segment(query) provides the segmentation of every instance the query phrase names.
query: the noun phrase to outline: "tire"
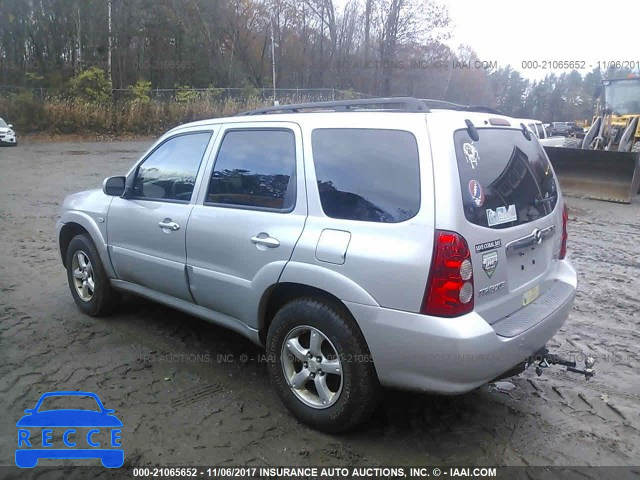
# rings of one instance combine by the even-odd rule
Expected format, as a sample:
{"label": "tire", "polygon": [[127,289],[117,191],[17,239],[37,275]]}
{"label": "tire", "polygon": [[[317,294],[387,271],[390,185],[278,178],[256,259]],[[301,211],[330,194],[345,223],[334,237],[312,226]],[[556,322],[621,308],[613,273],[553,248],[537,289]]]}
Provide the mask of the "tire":
{"label": "tire", "polygon": [[[348,430],[369,418],[378,404],[380,387],[371,355],[359,329],[343,307],[310,298],[300,298],[287,304],[277,312],[268,331],[266,352],[271,380],[282,402],[298,420],[320,431],[335,433]],[[321,353],[322,362],[317,362],[312,355],[306,371],[317,372],[299,385],[300,389],[294,389],[290,384],[291,374],[301,373],[305,365],[297,356],[307,354],[318,349],[311,348],[311,332],[321,335]],[[322,397],[316,387],[318,381],[329,389],[333,395],[326,405],[321,405]],[[301,348],[296,355],[289,353],[294,350],[287,347],[294,339]],[[340,374],[327,372],[335,370],[337,359]],[[296,370],[289,369],[293,365],[297,365]]]}
{"label": "tire", "polygon": [[[90,237],[86,234],[78,234],[71,240],[66,253],[66,263],[68,284],[75,303],[82,312],[90,316],[103,316],[109,314],[117,303],[119,296],[112,288],[94,244]],[[91,290],[91,283],[93,283],[93,290]],[[85,292],[85,283],[87,284]]]}
{"label": "tire", "polygon": [[567,138],[565,138],[565,139],[562,146],[565,148],[575,148],[573,149],[581,148],[581,141],[575,138],[569,137]]}

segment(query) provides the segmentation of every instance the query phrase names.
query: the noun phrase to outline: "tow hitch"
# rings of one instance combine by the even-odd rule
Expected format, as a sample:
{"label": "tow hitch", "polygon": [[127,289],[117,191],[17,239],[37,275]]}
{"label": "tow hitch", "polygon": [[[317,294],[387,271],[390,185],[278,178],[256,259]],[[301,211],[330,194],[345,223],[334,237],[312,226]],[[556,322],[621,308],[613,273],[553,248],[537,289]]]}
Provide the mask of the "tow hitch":
{"label": "tow hitch", "polygon": [[537,375],[541,376],[545,368],[555,365],[565,366],[569,372],[581,374],[588,380],[595,375],[594,364],[595,366],[595,359],[590,356],[586,356],[584,363],[584,369],[578,369],[575,361],[564,359],[555,354],[551,354],[547,348],[542,348],[527,360],[527,368],[534,364],[536,364],[535,370]]}

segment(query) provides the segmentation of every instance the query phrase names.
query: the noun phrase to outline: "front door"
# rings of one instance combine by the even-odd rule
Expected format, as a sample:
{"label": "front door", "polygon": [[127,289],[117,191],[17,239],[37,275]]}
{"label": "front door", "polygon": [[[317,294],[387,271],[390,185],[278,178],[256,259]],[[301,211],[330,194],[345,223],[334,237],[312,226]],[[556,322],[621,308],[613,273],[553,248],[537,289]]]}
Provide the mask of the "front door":
{"label": "front door", "polygon": [[192,301],[185,272],[186,254],[185,243],[187,224],[193,206],[191,202],[199,170],[212,135],[212,131],[196,131],[169,137],[158,145],[135,169],[134,191],[129,198],[114,198],[108,212],[107,225],[108,242],[111,259],[118,278],[188,301]]}

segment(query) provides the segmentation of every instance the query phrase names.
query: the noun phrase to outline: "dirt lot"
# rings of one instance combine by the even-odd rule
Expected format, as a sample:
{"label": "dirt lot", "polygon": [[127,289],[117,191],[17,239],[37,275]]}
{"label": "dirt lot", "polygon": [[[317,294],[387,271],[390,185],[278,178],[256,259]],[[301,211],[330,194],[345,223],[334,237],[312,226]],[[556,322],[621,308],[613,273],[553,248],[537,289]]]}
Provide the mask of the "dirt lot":
{"label": "dirt lot", "polygon": [[99,186],[106,175],[124,173],[149,142],[119,142],[111,143],[35,143],[0,149],[0,422],[0,465],[13,465],[16,423],[25,408],[31,408],[43,392],[55,390],[92,390],[122,419],[126,465],[379,465],[383,464],[516,465],[638,465],[640,457],[639,427],[640,378],[635,370],[640,354],[640,199],[632,207],[571,198],[570,253],[580,276],[578,299],[568,322],[550,344],[564,354],[590,354],[598,359],[596,378],[590,382],[557,368],[538,378],[534,372],[454,398],[386,391],[384,401],[372,420],[356,432],[338,436],[323,435],[300,425],[288,415],[270,388],[260,350],[241,337],[200,320],[142,300],[129,301],[111,318],[93,319],[79,313],[68,290],[55,239],[55,222],[62,199],[69,193]]}

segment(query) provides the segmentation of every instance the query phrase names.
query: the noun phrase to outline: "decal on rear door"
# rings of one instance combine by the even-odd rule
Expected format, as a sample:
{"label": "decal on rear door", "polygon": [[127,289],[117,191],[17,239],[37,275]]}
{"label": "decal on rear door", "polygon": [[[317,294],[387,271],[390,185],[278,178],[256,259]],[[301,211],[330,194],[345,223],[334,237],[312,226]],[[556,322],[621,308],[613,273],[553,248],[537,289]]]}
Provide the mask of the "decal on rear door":
{"label": "decal on rear door", "polygon": [[481,253],[490,250],[499,248],[502,246],[501,241],[501,239],[497,239],[495,240],[475,245],[475,252],[477,253]]}
{"label": "decal on rear door", "polygon": [[498,263],[498,252],[495,250],[490,252],[484,253],[482,257],[482,265],[483,269],[489,278],[491,278],[495,271],[497,267]]}

